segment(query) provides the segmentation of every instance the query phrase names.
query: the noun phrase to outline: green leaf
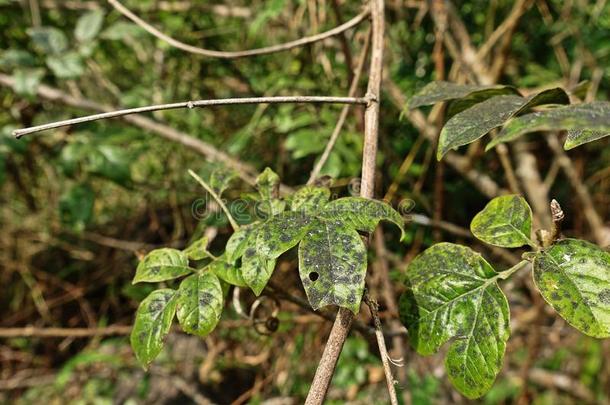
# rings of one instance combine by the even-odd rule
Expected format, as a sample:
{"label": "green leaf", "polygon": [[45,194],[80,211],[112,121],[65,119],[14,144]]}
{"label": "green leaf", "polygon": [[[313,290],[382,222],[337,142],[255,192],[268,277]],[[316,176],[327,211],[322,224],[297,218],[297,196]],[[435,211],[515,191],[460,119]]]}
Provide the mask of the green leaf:
{"label": "green leaf", "polygon": [[581,130],[572,130],[568,131],[568,135],[564,144],[564,150],[570,150],[581,145],[587,143],[606,137],[610,136],[610,131],[603,131],[585,130],[579,129]]}
{"label": "green leaf", "polygon": [[400,298],[400,318],[409,331],[409,341],[419,354],[428,355],[437,352],[444,343],[451,341],[445,361],[445,366],[450,380],[459,391],[469,398],[478,398],[489,390],[502,366],[507,339],[510,335],[508,302],[496,282],[499,276],[479,254],[466,247],[448,243],[440,243],[429,248],[413,260],[406,272],[407,291]]}
{"label": "green leaf", "polygon": [[586,241],[574,239],[566,239],[558,242],[547,249],[537,254],[534,260],[534,280],[537,287],[544,298],[568,323],[587,335],[599,338],[610,338],[610,254],[596,246]]}
{"label": "green leaf", "polygon": [[[574,131],[585,130],[607,134],[610,133],[610,102],[600,102],[602,101],[584,104],[571,105],[523,115],[512,119],[508,122],[499,134],[487,145],[486,150],[488,150],[500,143],[513,140],[527,133],[539,131],[549,131],[570,130]],[[567,150],[580,145],[579,141],[568,140],[564,146]],[[600,139],[593,136],[591,140]],[[583,143],[588,141],[583,140]]]}
{"label": "green leaf", "polygon": [[516,195],[508,195],[495,198],[488,203],[485,208],[474,217],[470,226],[471,231],[475,237],[482,241],[492,245],[503,247],[518,247],[526,245],[536,246],[531,240],[532,214],[530,207],[523,197]]}
{"label": "green leaf", "polygon": [[136,313],[135,321],[130,338],[132,348],[139,363],[145,368],[155,359],[162,349],[164,345],[166,337],[170,330],[173,319],[176,312],[177,302],[177,295],[176,291],[169,289],[161,289],[152,292],[141,302]]}
{"label": "green leaf", "polygon": [[[468,97],[478,100],[478,102],[482,101],[489,97],[504,94],[519,94],[516,90],[509,86],[501,86],[497,85],[489,86],[484,86],[463,84],[459,84],[443,81],[435,81],[425,86],[422,90],[412,97],[408,104],[408,108],[412,109],[427,105],[431,105],[441,101],[446,101]],[[468,107],[461,107],[462,110]],[[475,104],[473,103],[467,106]]]}
{"label": "green leaf", "polygon": [[80,76],[84,73],[84,68],[81,57],[77,52],[68,52],[61,55],[51,55],[46,58],[46,63],[57,78],[64,79],[76,78]]}
{"label": "green leaf", "polygon": [[124,40],[127,38],[136,38],[145,34],[147,34],[145,30],[136,24],[124,21],[118,21],[107,28],[101,33],[100,37],[104,39],[113,40]]}
{"label": "green leaf", "polygon": [[105,13],[102,9],[96,9],[88,12],[79,18],[76,25],[75,30],[75,38],[80,42],[85,42],[93,40],[97,35],[100,31],[102,26]]}
{"label": "green leaf", "polygon": [[320,219],[313,225],[299,245],[299,274],[309,301],[314,310],[326,305],[336,305],[349,309],[357,315],[364,290],[364,282],[367,268],[366,253],[366,248],[359,234],[345,223],[340,220],[330,222]]}
{"label": "green leaf", "polygon": [[448,119],[459,113],[472,107],[479,103],[491,98],[504,95],[513,95],[521,97],[521,94],[514,88],[510,86],[493,86],[490,88],[473,92],[462,98],[448,101],[446,117]]}
{"label": "green leaf", "polygon": [[277,196],[279,189],[280,179],[278,175],[271,169],[267,167],[257,178],[256,181],[257,188],[263,200],[268,200]]}
{"label": "green leaf", "polygon": [[0,68],[8,70],[18,68],[31,68],[36,66],[36,60],[33,55],[28,52],[24,50],[18,49],[7,49],[0,54]]}
{"label": "green leaf", "polygon": [[68,46],[68,42],[66,37],[62,31],[54,27],[39,27],[35,28],[29,28],[27,31],[32,40],[34,47],[39,51],[46,54],[53,54],[57,55],[60,54],[66,50]]}
{"label": "green leaf", "polygon": [[97,145],[89,149],[89,153],[85,156],[86,162],[86,170],[91,173],[103,177],[123,186],[131,184],[131,159],[125,150],[121,147],[110,145]]}
{"label": "green leaf", "polygon": [[237,177],[237,173],[233,169],[229,169],[224,167],[221,167],[214,170],[211,175],[209,181],[210,186],[215,192],[219,197],[225,191],[233,180]]}
{"label": "green leaf", "polygon": [[382,201],[358,197],[345,197],[333,201],[329,203],[321,214],[322,217],[331,220],[338,220],[347,224],[354,229],[366,232],[373,232],[378,224],[381,220],[389,221],[397,225],[401,229],[403,239],[405,235],[404,224],[404,220],[401,215],[388,204]]}
{"label": "green leaf", "polygon": [[242,275],[245,282],[258,297],[265,287],[275,268],[276,263],[275,259],[270,259],[264,256],[258,254],[257,250],[252,246],[246,248],[242,257]]}
{"label": "green leaf", "polygon": [[184,279],[181,283],[178,292],[178,305],[177,314],[178,320],[183,330],[188,333],[200,336],[206,336],[215,328],[219,321],[222,313],[223,305],[223,291],[219,280],[217,276],[210,272],[205,272],[194,274]]}
{"label": "green leaf", "polygon": [[248,225],[242,226],[235,232],[230,237],[225,247],[225,254],[227,262],[233,264],[242,256],[249,245],[253,245],[256,239],[256,233],[261,224],[259,221]]}
{"label": "green leaf", "polygon": [[186,254],[176,249],[168,248],[160,248],[152,251],[145,256],[140,262],[137,267],[135,276],[133,280],[133,284],[141,282],[159,282],[174,279],[191,273],[194,270],[188,266],[188,258]]}
{"label": "green leaf", "polygon": [[13,88],[17,94],[28,96],[32,96],[36,94],[39,86],[45,73],[45,69],[16,69],[12,76],[14,80],[14,84]]}
{"label": "green leaf", "polygon": [[311,217],[301,212],[287,211],[272,217],[260,226],[257,232],[255,249],[257,254],[269,259],[275,259],[288,250],[297,245],[314,223]]}
{"label": "green leaf", "polygon": [[91,220],[93,215],[95,196],[94,192],[88,184],[81,184],[71,188],[60,197],[59,202],[59,210],[62,223],[71,227],[78,231],[82,231]]}
{"label": "green leaf", "polygon": [[301,211],[305,212],[310,211],[318,211],[324,209],[330,198],[330,189],[323,187],[309,186],[305,186],[294,193],[292,197],[291,206],[291,211]]}
{"label": "green leaf", "polygon": [[205,236],[190,244],[187,248],[183,250],[183,253],[187,255],[189,259],[194,260],[201,260],[210,257],[210,253],[207,250],[208,242],[208,238]]}
{"label": "green leaf", "polygon": [[242,275],[241,269],[231,264],[224,260],[224,256],[220,256],[217,260],[212,261],[206,268],[207,270],[216,275],[222,280],[232,285],[240,287],[248,287]]}
{"label": "green leaf", "polygon": [[515,95],[503,95],[490,98],[454,115],[445,125],[440,133],[437,155],[438,161],[450,150],[470,143],[482,137],[490,131],[503,125],[509,118],[522,113],[536,106],[552,103],[569,103],[569,97],[562,88],[555,88],[540,92],[526,98]]}

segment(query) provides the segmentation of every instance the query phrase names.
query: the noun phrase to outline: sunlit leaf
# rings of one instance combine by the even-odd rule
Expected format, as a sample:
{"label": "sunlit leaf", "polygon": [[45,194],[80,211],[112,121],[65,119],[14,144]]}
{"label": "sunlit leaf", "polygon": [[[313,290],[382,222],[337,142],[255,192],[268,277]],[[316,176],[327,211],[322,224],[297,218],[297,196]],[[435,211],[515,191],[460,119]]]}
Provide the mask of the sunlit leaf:
{"label": "sunlit leaf", "polygon": [[537,254],[534,261],[534,280],[537,287],[546,301],[570,324],[587,335],[599,338],[605,338],[610,337],[610,254],[596,246],[586,241],[574,239],[566,239],[558,242],[547,249]]}
{"label": "sunlit leaf", "polygon": [[490,97],[505,94],[519,94],[516,90],[509,86],[503,86],[499,85],[487,86],[464,84],[459,84],[443,81],[436,81],[428,84],[414,96],[410,99],[408,105],[409,109],[417,108],[422,106],[434,104],[438,102],[470,97],[471,102],[456,109],[456,113],[478,102],[480,102]]}
{"label": "sunlit leaf", "polygon": [[177,292],[168,288],[154,291],[145,299],[140,304],[136,313],[136,316],[130,339],[132,348],[139,363],[145,367],[158,356],[164,345],[166,337],[170,330],[177,306]]}
{"label": "sunlit leaf", "polygon": [[[571,105],[523,115],[512,119],[507,123],[499,134],[487,145],[486,151],[501,143],[513,140],[527,133],[539,131],[547,131],[570,130],[574,131],[585,130],[584,134],[599,133],[606,134],[610,133],[610,102],[601,101],[585,104]],[[588,141],[588,140],[576,137],[567,141],[563,148],[570,149]],[[590,140],[600,139],[594,135]]]}
{"label": "sunlit leaf", "polygon": [[207,250],[208,238],[204,236],[190,244],[183,252],[187,255],[189,259],[194,260],[201,260],[210,257],[210,253]]}
{"label": "sunlit leaf", "polygon": [[188,258],[186,254],[176,249],[168,248],[162,248],[151,251],[140,262],[136,270],[136,274],[133,280],[134,284],[140,282],[159,282],[174,279],[190,273],[194,270],[188,266]]}
{"label": "sunlit leaf", "polygon": [[498,275],[480,255],[466,247],[448,243],[441,243],[431,247],[418,256],[408,267],[405,277],[407,290],[400,299],[400,318],[408,329],[410,343],[420,354],[429,355],[437,352],[446,342],[450,342],[445,362],[447,373],[454,386],[468,398],[478,398],[489,390],[502,366],[507,340],[510,334],[508,301],[496,283]]}
{"label": "sunlit leaf", "polygon": [[327,305],[337,305],[349,309],[354,313],[358,313],[364,288],[364,281],[367,267],[366,254],[366,248],[359,234],[351,227],[339,220],[335,220],[331,223],[321,219],[313,225],[299,245],[299,274],[309,301],[314,310]]}
{"label": "sunlit leaf", "polygon": [[507,247],[518,247],[530,244],[533,245],[531,240],[532,214],[530,207],[523,197],[516,195],[507,195],[505,196],[497,197],[490,201],[483,210],[474,217],[471,223],[470,228],[474,236],[482,241],[496,246]]}
{"label": "sunlit leaf", "polygon": [[206,336],[215,328],[219,321],[222,313],[223,303],[223,291],[219,280],[217,276],[209,271],[194,274],[184,279],[181,283],[178,292],[178,299],[177,318],[183,330],[189,333],[201,336]]}
{"label": "sunlit leaf", "polygon": [[101,29],[105,13],[102,9],[96,9],[88,12],[79,18],[76,25],[75,32],[75,36],[78,41],[83,42],[89,41],[95,38]]}

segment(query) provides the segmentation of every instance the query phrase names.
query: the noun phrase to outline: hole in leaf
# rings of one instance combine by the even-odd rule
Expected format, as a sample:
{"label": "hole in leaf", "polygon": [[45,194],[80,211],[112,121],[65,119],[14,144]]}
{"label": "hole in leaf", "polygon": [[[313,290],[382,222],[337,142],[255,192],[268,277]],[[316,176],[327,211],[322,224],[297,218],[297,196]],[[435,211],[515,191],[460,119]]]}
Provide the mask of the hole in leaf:
{"label": "hole in leaf", "polygon": [[308,276],[311,281],[315,281],[319,278],[319,274],[316,272],[310,272]]}

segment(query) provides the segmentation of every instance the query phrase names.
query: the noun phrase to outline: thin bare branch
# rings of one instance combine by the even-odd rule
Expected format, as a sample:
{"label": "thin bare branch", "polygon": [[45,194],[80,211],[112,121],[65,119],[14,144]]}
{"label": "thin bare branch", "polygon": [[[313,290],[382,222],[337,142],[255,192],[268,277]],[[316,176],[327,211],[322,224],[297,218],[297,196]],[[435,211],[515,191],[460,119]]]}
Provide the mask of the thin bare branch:
{"label": "thin bare branch", "polygon": [[365,105],[369,102],[367,98],[312,96],[281,96],[277,97],[266,97],[234,98],[203,100],[190,101],[167,104],[156,105],[113,111],[45,124],[13,131],[13,135],[18,138],[25,135],[65,126],[105,119],[114,118],[134,114],[164,110],[169,110],[173,109],[217,106],[228,105],[259,104],[315,103],[338,104],[360,104]]}
{"label": "thin bare branch", "polygon": [[285,43],[262,48],[242,51],[218,51],[205,49],[186,44],[167,35],[157,29],[136,15],[116,0],[108,0],[109,3],[119,12],[139,26],[154,36],[181,50],[195,54],[210,57],[226,59],[230,59],[269,54],[285,51],[301,46],[320,41],[340,34],[356,26],[367,18],[370,13],[368,7],[355,17],[343,24],[325,32],[293,41]]}

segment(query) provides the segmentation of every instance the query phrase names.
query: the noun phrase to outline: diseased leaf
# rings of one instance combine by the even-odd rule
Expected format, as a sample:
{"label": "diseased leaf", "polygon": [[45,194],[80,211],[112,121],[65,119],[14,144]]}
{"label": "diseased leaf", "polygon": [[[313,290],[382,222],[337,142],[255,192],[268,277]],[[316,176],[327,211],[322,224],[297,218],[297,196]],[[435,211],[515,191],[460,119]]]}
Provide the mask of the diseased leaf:
{"label": "diseased leaf", "polygon": [[382,201],[358,197],[345,197],[333,201],[326,206],[325,210],[321,213],[321,217],[331,220],[338,220],[344,222],[354,229],[366,232],[373,232],[378,224],[381,220],[389,221],[397,225],[400,229],[403,237],[405,236],[404,225],[404,220],[401,215],[388,204]]}
{"label": "diseased leaf", "polygon": [[210,257],[210,253],[207,250],[208,242],[208,238],[204,236],[190,244],[183,252],[187,255],[189,259],[194,260],[201,260]]}
{"label": "diseased leaf", "polygon": [[177,304],[177,295],[176,291],[169,289],[161,289],[152,292],[141,302],[136,313],[136,317],[130,338],[131,345],[138,361],[145,369],[151,361],[155,359],[162,349],[167,335],[169,333],[176,310]]}
{"label": "diseased leaf", "polygon": [[439,139],[437,157],[438,161],[450,150],[470,143],[482,137],[490,131],[501,126],[510,118],[537,106],[550,103],[561,104],[569,103],[569,97],[562,88],[552,88],[524,98],[513,94],[496,96],[483,101],[452,116],[442,129]]}
{"label": "diseased leaf", "polygon": [[584,130],[572,130],[568,131],[568,135],[564,144],[564,150],[570,150],[581,145],[587,143],[606,137],[610,136],[610,131],[604,131]]}
{"label": "diseased leaf", "polygon": [[[500,143],[513,140],[527,133],[539,131],[577,130],[586,130],[594,132],[610,133],[610,102],[600,102],[602,101],[584,104],[571,105],[523,115],[512,119],[508,122],[496,137],[487,145],[486,150],[488,150]],[[576,146],[570,141],[563,147],[569,149]],[[598,138],[593,137],[593,140]]]}
{"label": "diseased leaf", "polygon": [[574,239],[566,239],[558,242],[547,249],[538,253],[534,260],[534,280],[537,287],[544,298],[567,322],[585,334],[597,338],[605,338],[610,337],[610,254],[596,246],[586,241]]}
{"label": "diseased leaf", "polygon": [[400,297],[400,318],[409,331],[409,341],[419,354],[429,355],[438,351],[444,343],[451,341],[445,362],[448,375],[454,386],[468,398],[478,398],[489,390],[502,366],[507,340],[510,334],[508,301],[496,283],[498,275],[480,255],[466,247],[448,243],[438,243],[420,254],[408,267],[405,279],[408,290]]}
{"label": "diseased leaf", "polygon": [[225,256],[221,256],[216,260],[212,261],[209,265],[205,266],[207,270],[216,275],[222,280],[232,285],[240,287],[246,287],[248,286],[242,276],[241,269],[231,264],[224,260]]}
{"label": "diseased leaf", "polygon": [[441,101],[446,101],[463,98],[468,96],[478,100],[478,102],[482,101],[489,97],[502,94],[512,94],[517,93],[515,89],[509,86],[501,86],[497,85],[491,86],[484,86],[465,84],[459,84],[443,81],[436,81],[428,84],[422,90],[412,97],[408,104],[408,108],[412,109],[427,105],[434,104]]}
{"label": "diseased leaf", "polygon": [[277,197],[279,189],[280,179],[278,175],[271,169],[267,167],[257,178],[256,181],[257,188],[263,200],[268,200]]}
{"label": "diseased leaf", "polygon": [[213,171],[210,177],[209,184],[211,188],[215,191],[218,196],[221,196],[224,191],[225,191],[232,181],[236,178],[237,174],[234,169],[229,169],[224,167],[220,167]]}
{"label": "diseased leaf", "polygon": [[75,38],[80,42],[84,42],[92,40],[96,37],[100,30],[101,29],[105,13],[102,9],[96,9],[88,12],[79,18],[76,25],[75,30]]}
{"label": "diseased leaf", "polygon": [[483,210],[476,215],[473,219],[470,226],[471,231],[475,237],[482,241],[496,246],[505,247],[518,247],[530,244],[533,245],[531,240],[532,214],[530,207],[523,197],[516,195],[508,195],[497,197],[490,201]]}
{"label": "diseased leaf", "polygon": [[349,309],[357,315],[364,290],[364,281],[367,267],[366,254],[366,248],[359,234],[345,223],[340,220],[328,221],[319,219],[306,234],[299,246],[299,274],[309,301],[313,309],[316,310],[326,305],[336,305]]}
{"label": "diseased leaf", "polygon": [[263,290],[271,276],[275,268],[276,260],[259,255],[254,246],[248,246],[244,252],[242,258],[242,275],[245,282],[258,297]]}
{"label": "diseased leaf", "polygon": [[133,284],[141,282],[159,282],[174,279],[190,273],[194,270],[188,266],[188,259],[186,253],[170,248],[162,248],[151,251],[140,262],[137,267],[135,276],[133,280]]}
{"label": "diseased leaf", "polygon": [[512,95],[521,97],[521,95],[513,86],[493,86],[490,88],[475,91],[462,98],[451,100],[448,102],[446,116],[447,119],[468,109],[477,104],[492,98],[504,95]]}
{"label": "diseased leaf", "polygon": [[211,332],[217,325],[221,316],[223,305],[223,291],[219,280],[217,276],[209,271],[190,275],[181,282],[178,292],[178,300],[177,316],[180,324],[183,330],[188,333],[200,336],[205,336]]}
{"label": "diseased leaf", "polygon": [[256,251],[258,255],[271,259],[275,259],[288,250],[297,245],[314,223],[311,217],[304,213],[300,212],[287,211],[272,217],[260,226],[257,232],[256,241]]}
{"label": "diseased leaf", "polygon": [[330,190],[324,187],[306,186],[294,193],[291,204],[291,211],[301,211],[305,212],[310,211],[318,212],[324,209],[330,198]]}
{"label": "diseased leaf", "polygon": [[259,221],[248,225],[242,226],[235,232],[230,237],[225,247],[225,254],[227,262],[233,264],[242,256],[248,246],[253,245],[256,239],[256,233],[261,224]]}

